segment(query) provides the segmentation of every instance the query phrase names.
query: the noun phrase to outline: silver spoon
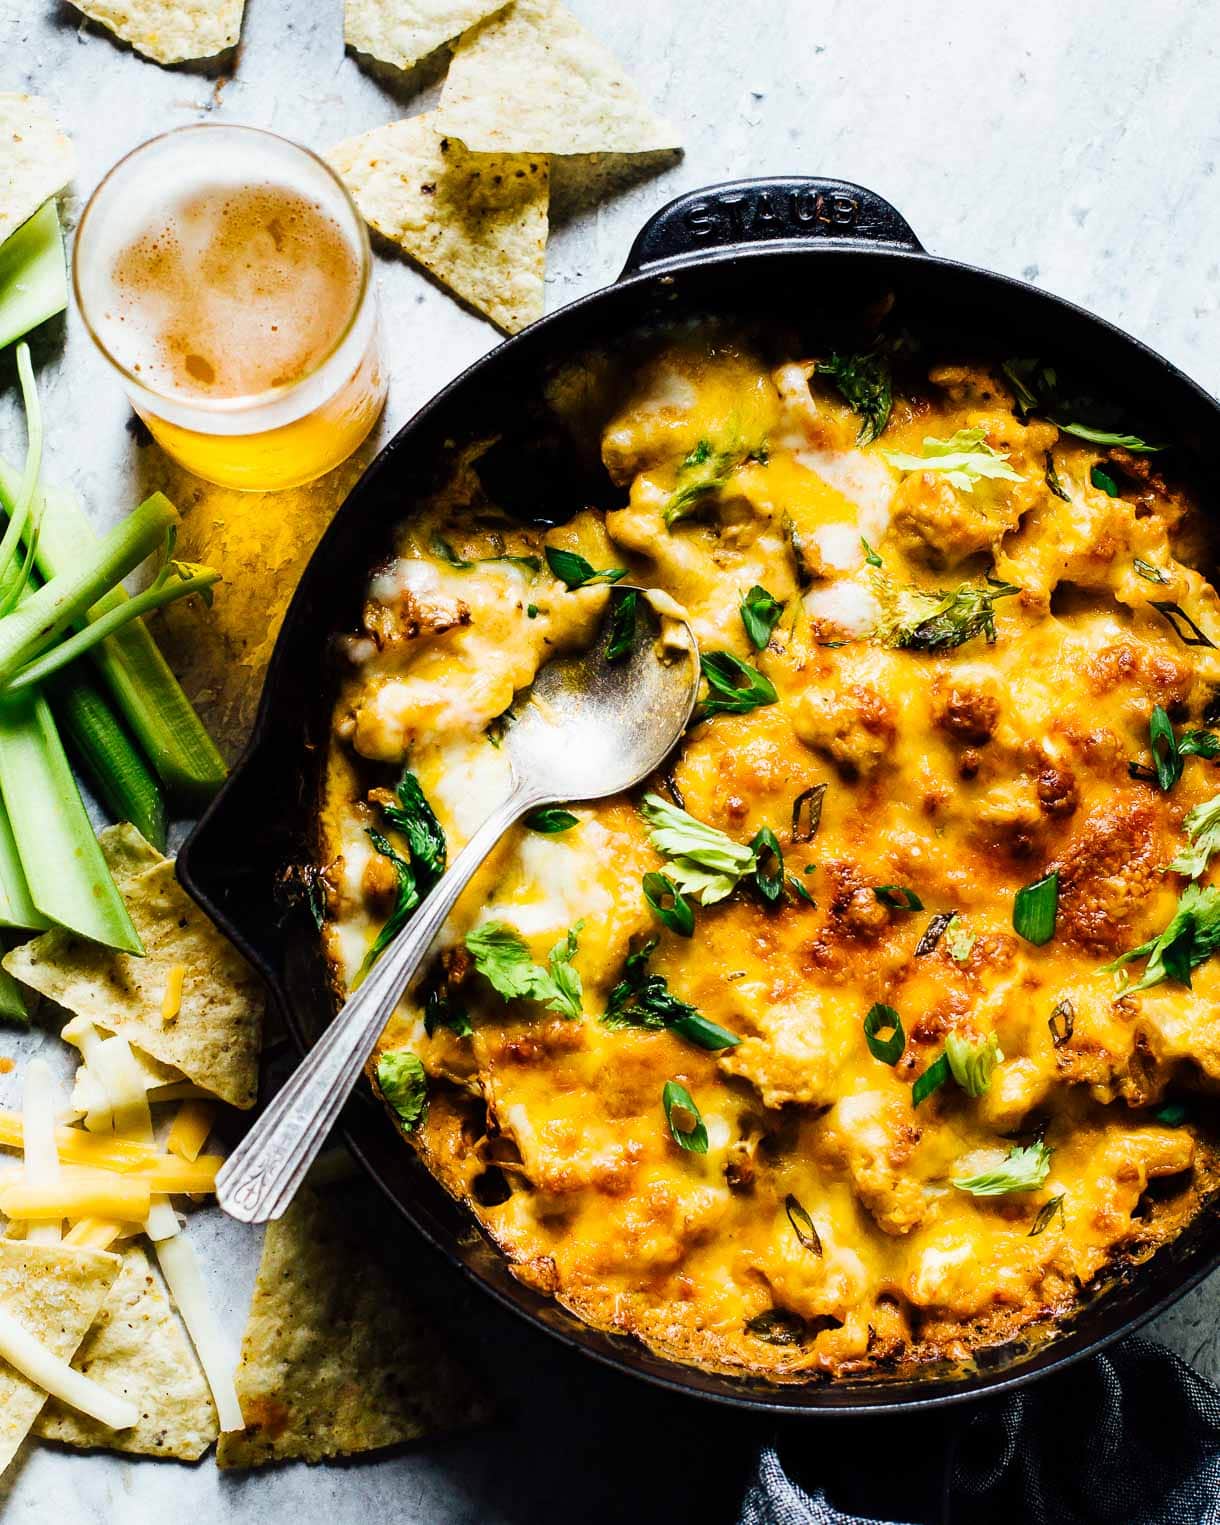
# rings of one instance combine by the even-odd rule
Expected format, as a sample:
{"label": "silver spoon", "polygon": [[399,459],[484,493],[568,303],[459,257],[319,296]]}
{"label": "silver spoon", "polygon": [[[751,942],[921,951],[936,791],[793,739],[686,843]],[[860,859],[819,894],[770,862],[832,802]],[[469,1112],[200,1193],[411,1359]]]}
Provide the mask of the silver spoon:
{"label": "silver spoon", "polygon": [[[501,744],[511,765],[512,790],[470,838],[457,857],[217,1175],[216,1192],[222,1209],[243,1222],[265,1222],[284,1213],[353,1089],[379,1037],[464,888],[508,828],[537,807],[607,797],[630,788],[656,769],[687,729],[699,686],[698,651],[690,626],[678,621],[685,646],[662,653],[659,648],[660,623],[642,591],[620,585],[612,590],[602,633],[586,652],[550,661],[512,706]],[[605,659],[612,611],[634,592],[637,606],[636,638],[628,654],[614,662]]]}

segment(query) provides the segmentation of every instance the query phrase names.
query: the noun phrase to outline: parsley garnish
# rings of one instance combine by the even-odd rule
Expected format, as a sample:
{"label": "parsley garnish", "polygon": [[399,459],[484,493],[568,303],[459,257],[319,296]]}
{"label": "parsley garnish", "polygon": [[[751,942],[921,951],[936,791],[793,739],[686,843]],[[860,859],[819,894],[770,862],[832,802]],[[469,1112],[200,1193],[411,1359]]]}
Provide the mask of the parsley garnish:
{"label": "parsley garnish", "polygon": [[552,835],[565,832],[578,824],[578,817],[567,810],[553,807],[543,807],[528,814],[524,820],[524,825],[529,829],[541,834]]}
{"label": "parsley garnish", "polygon": [[710,496],[720,491],[744,457],[740,450],[716,450],[709,439],[701,439],[680,464],[677,471],[677,483],[662,514],[667,527],[696,512]]}
{"label": "parsley garnish", "polygon": [[696,718],[702,720],[720,714],[744,714],[756,708],[776,702],[778,695],[771,681],[755,668],[726,651],[701,652],[700,660],[702,674],[708,685],[709,695],[701,704]]}
{"label": "parsley garnish", "polygon": [[756,855],[751,848],[735,842],[723,832],[702,822],[651,792],[641,801],[640,812],[649,827],[649,842],[667,861],[667,874],[682,893],[690,895],[704,905],[710,905],[727,897],[736,887],[739,881],[757,867]]}
{"label": "parsley garnish", "polygon": [[1019,594],[1019,587],[990,579],[983,585],[962,584],[955,590],[928,592],[912,586],[897,587],[877,576],[874,580],[885,612],[873,635],[886,646],[932,652],[953,649],[982,634],[990,645],[996,641],[994,604],[997,600]]}
{"label": "parsley garnish", "polygon": [[1141,981],[1123,988],[1118,998],[1137,993],[1169,978],[1190,987],[1192,971],[1204,962],[1220,945],[1220,888],[1200,886],[1193,882],[1185,885],[1173,918],[1159,935],[1104,966],[1103,972],[1112,971],[1138,958],[1148,958]]}
{"label": "parsley garnish", "polygon": [[501,562],[511,564],[535,574],[541,569],[541,562],[538,557],[530,555],[522,556],[503,554],[471,559],[465,559],[459,556],[450,543],[438,535],[434,535],[430,542],[431,553],[454,570],[466,571],[482,564]]}
{"label": "parsley garnish", "polygon": [[376,1069],[377,1083],[383,1095],[408,1131],[412,1131],[418,1127],[426,1115],[427,1093],[427,1077],[422,1063],[415,1054],[407,1050],[388,1050],[380,1055]]}
{"label": "parsley garnish", "polygon": [[763,587],[756,584],[750,588],[739,606],[741,618],[748,637],[757,651],[765,650],[772,632],[783,612],[783,605]]}
{"label": "parsley garnish", "polygon": [[465,945],[477,968],[504,999],[530,998],[569,1018],[580,1018],[582,989],[580,975],[572,963],[582,922],[577,922],[549,952],[547,970],[534,963],[529,947],[515,929],[502,922],[490,921],[473,928],[466,936]]}
{"label": "parsley garnish", "polygon": [[1169,870],[1196,879],[1204,873],[1212,856],[1220,850],[1220,794],[1195,806],[1185,816],[1183,824],[1191,845],[1182,849],[1168,866]]}
{"label": "parsley garnish", "polygon": [[875,351],[851,355],[832,354],[827,360],[815,364],[815,374],[829,377],[852,411],[861,418],[856,443],[861,446],[868,445],[882,434],[888,422],[892,407],[892,380],[889,366],[884,357]]}
{"label": "parsley garnish", "polygon": [[546,562],[553,575],[571,590],[600,583],[614,584],[627,575],[627,569],[621,567],[596,570],[589,561],[577,553],[547,545],[545,549]]}
{"label": "parsley garnish", "polygon": [[647,963],[658,942],[653,937],[639,951],[628,956],[623,977],[611,992],[607,1009],[601,1019],[603,1025],[613,1030],[634,1027],[657,1031],[670,1030],[698,1047],[715,1052],[735,1047],[742,1041],[735,1034],[703,1017],[697,1009],[673,994],[663,976],[648,972]]}
{"label": "parsley garnish", "polygon": [[981,480],[1022,481],[1021,475],[1008,464],[1008,453],[996,451],[985,442],[985,432],[982,426],[959,430],[946,440],[928,436],[923,439],[923,455],[888,450],[881,452],[890,465],[903,472],[934,472],[943,474],[951,485],[961,491],[972,492],[976,483]]}
{"label": "parsley garnish", "polygon": [[954,1178],[951,1183],[958,1189],[976,1196],[993,1196],[1037,1190],[1044,1184],[1049,1174],[1051,1149],[1040,1141],[1025,1147],[1016,1147],[1011,1150],[1002,1164],[993,1170],[965,1178]]}
{"label": "parsley garnish", "polygon": [[616,662],[630,654],[635,644],[638,595],[637,590],[631,589],[622,593],[612,609],[605,655],[607,662]]}

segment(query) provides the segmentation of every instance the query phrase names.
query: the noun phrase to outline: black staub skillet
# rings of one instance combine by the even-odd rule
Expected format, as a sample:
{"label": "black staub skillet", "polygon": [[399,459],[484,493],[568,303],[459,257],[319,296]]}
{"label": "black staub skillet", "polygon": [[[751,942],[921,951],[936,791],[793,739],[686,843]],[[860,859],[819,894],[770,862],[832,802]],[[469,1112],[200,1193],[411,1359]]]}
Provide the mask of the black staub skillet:
{"label": "black staub skillet", "polygon": [[[356,628],[368,573],[417,496],[441,478],[463,440],[500,437],[479,466],[491,496],[510,507],[524,499],[532,516],[560,520],[585,503],[614,500],[604,475],[587,474],[549,441],[540,411],[543,380],[565,361],[614,347],[627,332],[709,313],[734,320],[767,319],[809,334],[840,335],[846,316],[873,311],[892,292],[895,315],[973,351],[1040,356],[1080,369],[1139,420],[1144,437],[1174,441],[1174,462],[1207,501],[1216,484],[1205,446],[1220,438],[1220,405],[1167,361],[1104,321],[1060,299],[1011,279],[928,254],[894,207],[861,186],[819,179],[780,178],[727,184],[682,196],[658,212],[639,233],[618,282],[553,314],[475,363],[418,413],[376,458],[339,511],[304,572],[275,647],[251,744],[177,859],[180,881],[268,979],[272,998],[303,1051],[331,1019],[335,1007],[319,941],[309,877],[320,766],[328,740],[332,632]],[[679,1391],[776,1413],[857,1414],[944,1404],[1018,1386],[1101,1348],[1163,1310],[1220,1263],[1220,1221],[1206,1209],[1185,1234],[1084,1306],[1053,1339],[985,1353],[971,1375],[907,1381],[781,1386],[708,1374],[657,1358],[632,1341],[595,1331],[512,1277],[506,1262],[413,1156],[367,1090],[343,1115],[348,1141],[358,1159],[412,1224],[490,1293],[560,1339],[610,1365]]]}

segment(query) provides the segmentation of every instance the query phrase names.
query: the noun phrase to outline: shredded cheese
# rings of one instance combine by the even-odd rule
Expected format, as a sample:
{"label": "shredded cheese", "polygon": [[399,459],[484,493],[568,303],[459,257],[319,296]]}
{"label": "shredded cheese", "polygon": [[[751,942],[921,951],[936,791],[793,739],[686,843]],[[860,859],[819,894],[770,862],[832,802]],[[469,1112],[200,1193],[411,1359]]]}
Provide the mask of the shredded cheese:
{"label": "shredded cheese", "polygon": [[179,1015],[186,969],[183,964],[175,964],[169,970],[162,1002],[161,1014],[163,1019],[168,1022],[173,1020]]}
{"label": "shredded cheese", "polygon": [[[55,1139],[56,1088],[50,1069],[45,1060],[34,1058],[28,1062],[24,1079],[23,1102],[23,1135],[25,1142],[23,1172],[24,1184],[34,1192],[58,1186],[60,1177],[60,1164]],[[26,1233],[31,1243],[57,1244],[61,1236],[61,1222],[53,1219],[33,1224]]]}
{"label": "shredded cheese", "polygon": [[0,1309],[0,1355],[32,1383],[76,1410],[115,1430],[130,1428],[137,1422],[140,1413],[136,1405],[111,1393],[49,1351],[15,1319]]}
{"label": "shredded cheese", "polygon": [[76,1221],[62,1239],[64,1244],[82,1248],[109,1249],[110,1245],[123,1236],[125,1225],[117,1220],[88,1217]]}
{"label": "shredded cheese", "polygon": [[33,1188],[20,1179],[0,1185],[0,1211],[9,1217],[45,1222],[94,1216],[140,1222],[147,1218],[151,1200],[148,1177],[82,1167],[62,1167],[57,1183]]}
{"label": "shredded cheese", "polygon": [[179,1109],[166,1140],[166,1149],[186,1161],[195,1161],[210,1134],[216,1114],[216,1106],[198,1101],[185,1101]]}
{"label": "shredded cheese", "polygon": [[221,1430],[225,1432],[244,1429],[244,1422],[234,1383],[235,1361],[215,1317],[193,1248],[183,1235],[156,1244],[157,1255],[165,1280],[197,1352],[215,1402]]}
{"label": "shredded cheese", "polygon": [[[98,1047],[90,1069],[100,1069],[103,1082],[111,1098],[113,1119],[116,1134],[151,1147],[155,1140],[143,1077],[127,1039],[117,1035],[105,1039]],[[145,1231],[154,1242],[170,1238],[178,1233],[179,1223],[171,1205],[163,1194],[151,1199]]]}

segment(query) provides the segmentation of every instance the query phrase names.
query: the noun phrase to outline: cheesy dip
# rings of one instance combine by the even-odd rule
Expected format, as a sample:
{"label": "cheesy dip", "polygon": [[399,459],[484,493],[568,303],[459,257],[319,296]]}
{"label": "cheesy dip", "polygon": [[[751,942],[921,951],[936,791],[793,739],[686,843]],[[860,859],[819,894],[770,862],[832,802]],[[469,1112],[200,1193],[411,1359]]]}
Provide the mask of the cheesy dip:
{"label": "cheesy dip", "polygon": [[1199,1097],[1220,1083],[1220,895],[1211,854],[1220,848],[1220,772],[1216,771],[1220,618],[1197,513],[1157,442],[1105,426],[1037,362],[944,363],[907,344],[801,356],[778,341],[698,326],[666,336],[621,365],[567,384],[571,416],[595,420],[611,501],[549,529],[521,523],[488,499],[472,447],[442,491],[412,509],[368,585],[362,628],[346,637],[321,820],[329,950],[340,989],[350,989],[509,785],[504,714],[551,655],[599,641],[644,639],[630,585],[661,592],[691,621],[706,677],[695,719],[664,770],[633,796],[541,813],[505,837],[457,905],[417,989],[386,1028],[369,1073],[411,1146],[503,1250],[518,1276],[594,1325],[707,1369],[785,1380],[959,1369],[980,1351],[1053,1326],[1110,1276],[1177,1234],[1208,1200],[1215,1167]]}

